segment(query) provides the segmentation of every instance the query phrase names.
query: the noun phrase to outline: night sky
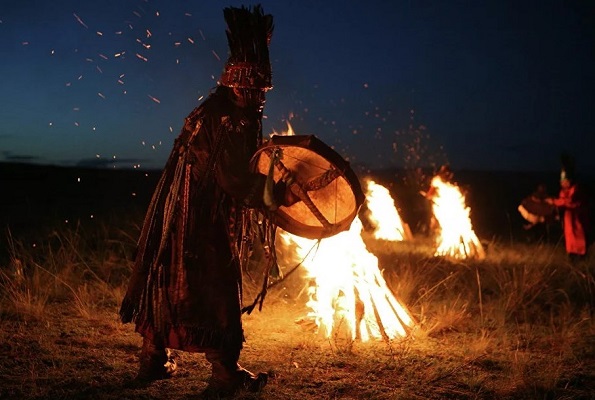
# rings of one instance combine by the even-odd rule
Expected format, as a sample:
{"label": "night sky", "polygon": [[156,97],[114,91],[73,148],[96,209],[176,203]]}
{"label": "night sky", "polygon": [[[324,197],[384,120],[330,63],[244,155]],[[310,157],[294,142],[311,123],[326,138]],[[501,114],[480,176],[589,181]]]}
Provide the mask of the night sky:
{"label": "night sky", "polygon": [[[562,149],[574,155],[582,172],[595,171],[595,25],[593,1],[441,1],[404,1],[271,0],[261,2],[265,11],[274,16],[275,30],[271,45],[274,88],[266,98],[264,134],[286,130],[288,120],[296,134],[315,134],[353,163],[373,168],[429,166],[448,162],[455,169],[510,170],[557,170]],[[130,0],[73,1],[3,0],[0,5],[0,161],[121,168],[162,168],[186,116],[216,86],[227,56],[223,7],[250,3],[234,1]]]}

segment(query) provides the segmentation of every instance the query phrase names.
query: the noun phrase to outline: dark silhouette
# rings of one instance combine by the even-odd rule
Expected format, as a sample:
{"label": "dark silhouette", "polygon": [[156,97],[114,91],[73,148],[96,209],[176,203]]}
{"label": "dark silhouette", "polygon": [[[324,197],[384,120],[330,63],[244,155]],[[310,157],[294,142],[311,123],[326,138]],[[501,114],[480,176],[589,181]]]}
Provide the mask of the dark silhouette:
{"label": "dark silhouette", "polygon": [[542,183],[537,186],[535,191],[523,199],[517,209],[526,222],[522,228],[530,234],[529,240],[542,240],[549,241],[551,226],[558,218],[556,211],[556,207],[547,201],[548,195],[546,185]]}
{"label": "dark silhouette", "polygon": [[[244,339],[241,319],[242,309],[242,273],[256,232],[250,225],[258,214],[263,237],[268,248],[273,247],[273,227],[266,218],[266,207],[263,202],[265,186],[267,176],[250,171],[250,159],[262,142],[262,117],[266,91],[272,88],[268,46],[273,32],[273,17],[264,13],[260,6],[252,8],[224,8],[230,54],[218,87],[203,103],[189,114],[173,148],[149,206],[139,240],[134,269],[120,312],[122,322],[134,322],[143,339],[138,380],[149,381],[171,377],[177,367],[169,348],[204,353],[213,367],[208,390],[220,394],[232,393],[239,389],[258,391],[267,383],[267,373],[254,374],[237,364]],[[294,201],[281,180],[274,185],[272,196],[278,204],[289,204]]]}

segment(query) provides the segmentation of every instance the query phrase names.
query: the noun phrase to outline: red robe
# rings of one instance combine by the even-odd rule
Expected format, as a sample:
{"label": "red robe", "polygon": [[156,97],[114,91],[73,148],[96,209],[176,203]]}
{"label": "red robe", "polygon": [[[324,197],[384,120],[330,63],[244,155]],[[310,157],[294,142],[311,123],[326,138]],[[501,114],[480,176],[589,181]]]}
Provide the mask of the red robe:
{"label": "red robe", "polygon": [[240,244],[245,235],[240,231],[245,227],[246,207],[257,207],[261,205],[265,176],[249,172],[249,162],[261,140],[261,114],[239,108],[231,102],[224,92],[217,91],[187,117],[181,133],[176,141],[149,206],[138,243],[133,273],[120,312],[122,322],[135,322],[137,331],[143,336],[151,339],[157,336],[164,341],[165,347],[188,351],[203,352],[207,349],[240,349],[243,341],[241,318],[242,293]]}
{"label": "red robe", "polygon": [[587,243],[586,234],[588,230],[588,222],[587,204],[583,194],[577,185],[573,183],[570,187],[561,189],[558,198],[553,200],[555,205],[563,209],[563,224],[566,250],[567,254],[585,255],[587,250]]}

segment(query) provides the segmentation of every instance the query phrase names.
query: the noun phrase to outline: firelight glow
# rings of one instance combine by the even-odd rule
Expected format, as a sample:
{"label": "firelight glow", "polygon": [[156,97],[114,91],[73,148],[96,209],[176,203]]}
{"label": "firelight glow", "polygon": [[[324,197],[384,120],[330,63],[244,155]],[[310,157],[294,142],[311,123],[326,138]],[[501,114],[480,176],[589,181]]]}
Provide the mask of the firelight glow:
{"label": "firelight glow", "polygon": [[[296,260],[300,261],[307,271],[311,284],[308,289],[309,300],[306,305],[311,309],[306,318],[313,320],[320,334],[327,339],[333,335],[342,339],[368,341],[372,339],[392,339],[405,337],[414,324],[406,308],[398,302],[388,287],[379,269],[377,257],[368,251],[361,235],[363,228],[360,218],[356,217],[349,230],[319,241],[303,238],[279,229],[283,247],[287,249],[295,249]],[[396,237],[398,231],[405,232],[396,208],[388,190],[382,186],[370,181],[367,190],[367,201],[371,219],[376,227],[376,231],[387,238]],[[296,135],[291,125],[287,121],[287,131],[272,133],[280,135]]]}
{"label": "firelight glow", "polygon": [[434,216],[437,220],[440,227],[436,242],[437,246],[435,253],[436,256],[445,256],[460,259],[470,258],[485,259],[485,252],[473,229],[470,217],[470,208],[466,205],[465,197],[461,192],[458,186],[448,182],[444,182],[439,176],[435,176],[432,180],[431,184],[435,189],[435,194],[432,199],[433,203],[432,207]]}
{"label": "firelight glow", "polygon": [[359,218],[356,218],[348,231],[342,232],[332,237],[321,240],[318,245],[315,240],[306,239],[284,232],[281,235],[283,245],[296,249],[296,255],[302,262],[312,283],[309,288],[309,300],[307,304],[311,311],[307,315],[308,319],[313,319],[318,329],[318,333],[327,338],[332,336],[350,340],[360,340],[364,342],[374,339],[383,339],[387,340],[405,337],[414,325],[413,320],[404,306],[398,302],[387,285],[378,265],[378,258],[368,251],[361,237],[363,226]]}
{"label": "firelight glow", "polygon": [[394,201],[390,194],[389,190],[385,187],[376,183],[372,180],[367,180],[367,186],[366,201],[368,209],[370,210],[370,219],[375,228],[374,237],[380,240],[396,241],[411,240],[411,233],[404,224],[399,214]]}

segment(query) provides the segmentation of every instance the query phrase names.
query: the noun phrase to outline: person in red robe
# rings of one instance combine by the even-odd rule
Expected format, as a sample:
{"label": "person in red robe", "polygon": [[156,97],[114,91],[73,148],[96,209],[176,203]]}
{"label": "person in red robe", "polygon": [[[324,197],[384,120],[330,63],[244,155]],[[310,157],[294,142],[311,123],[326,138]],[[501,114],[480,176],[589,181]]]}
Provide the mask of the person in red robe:
{"label": "person in red robe", "polygon": [[[271,234],[256,235],[250,227],[256,211],[264,215],[275,205],[263,199],[275,198],[277,204],[290,205],[297,200],[281,181],[276,183],[272,193],[263,194],[267,177],[250,170],[250,159],[262,143],[262,117],[266,91],[272,88],[269,46],[273,28],[273,16],[263,13],[261,6],[224,9],[230,54],[219,84],[206,100],[189,114],[172,150],[149,205],[138,242],[133,272],[119,313],[124,323],[133,322],[143,339],[137,381],[151,381],[170,377],[176,369],[176,363],[169,349],[204,353],[213,368],[208,389],[221,393],[232,393],[240,389],[258,391],[267,383],[266,373],[254,374],[240,366],[238,362],[244,339],[241,319],[242,311],[242,269],[247,259],[247,250],[255,236],[273,238]],[[274,229],[260,218],[260,229]]]}
{"label": "person in red robe", "polygon": [[558,197],[548,201],[558,207],[563,214],[562,217],[566,251],[572,261],[574,261],[585,258],[588,248],[588,241],[587,237],[589,230],[588,202],[585,194],[576,181],[575,176],[574,169],[568,160],[563,161],[565,165],[561,173],[560,184],[561,188]]}

